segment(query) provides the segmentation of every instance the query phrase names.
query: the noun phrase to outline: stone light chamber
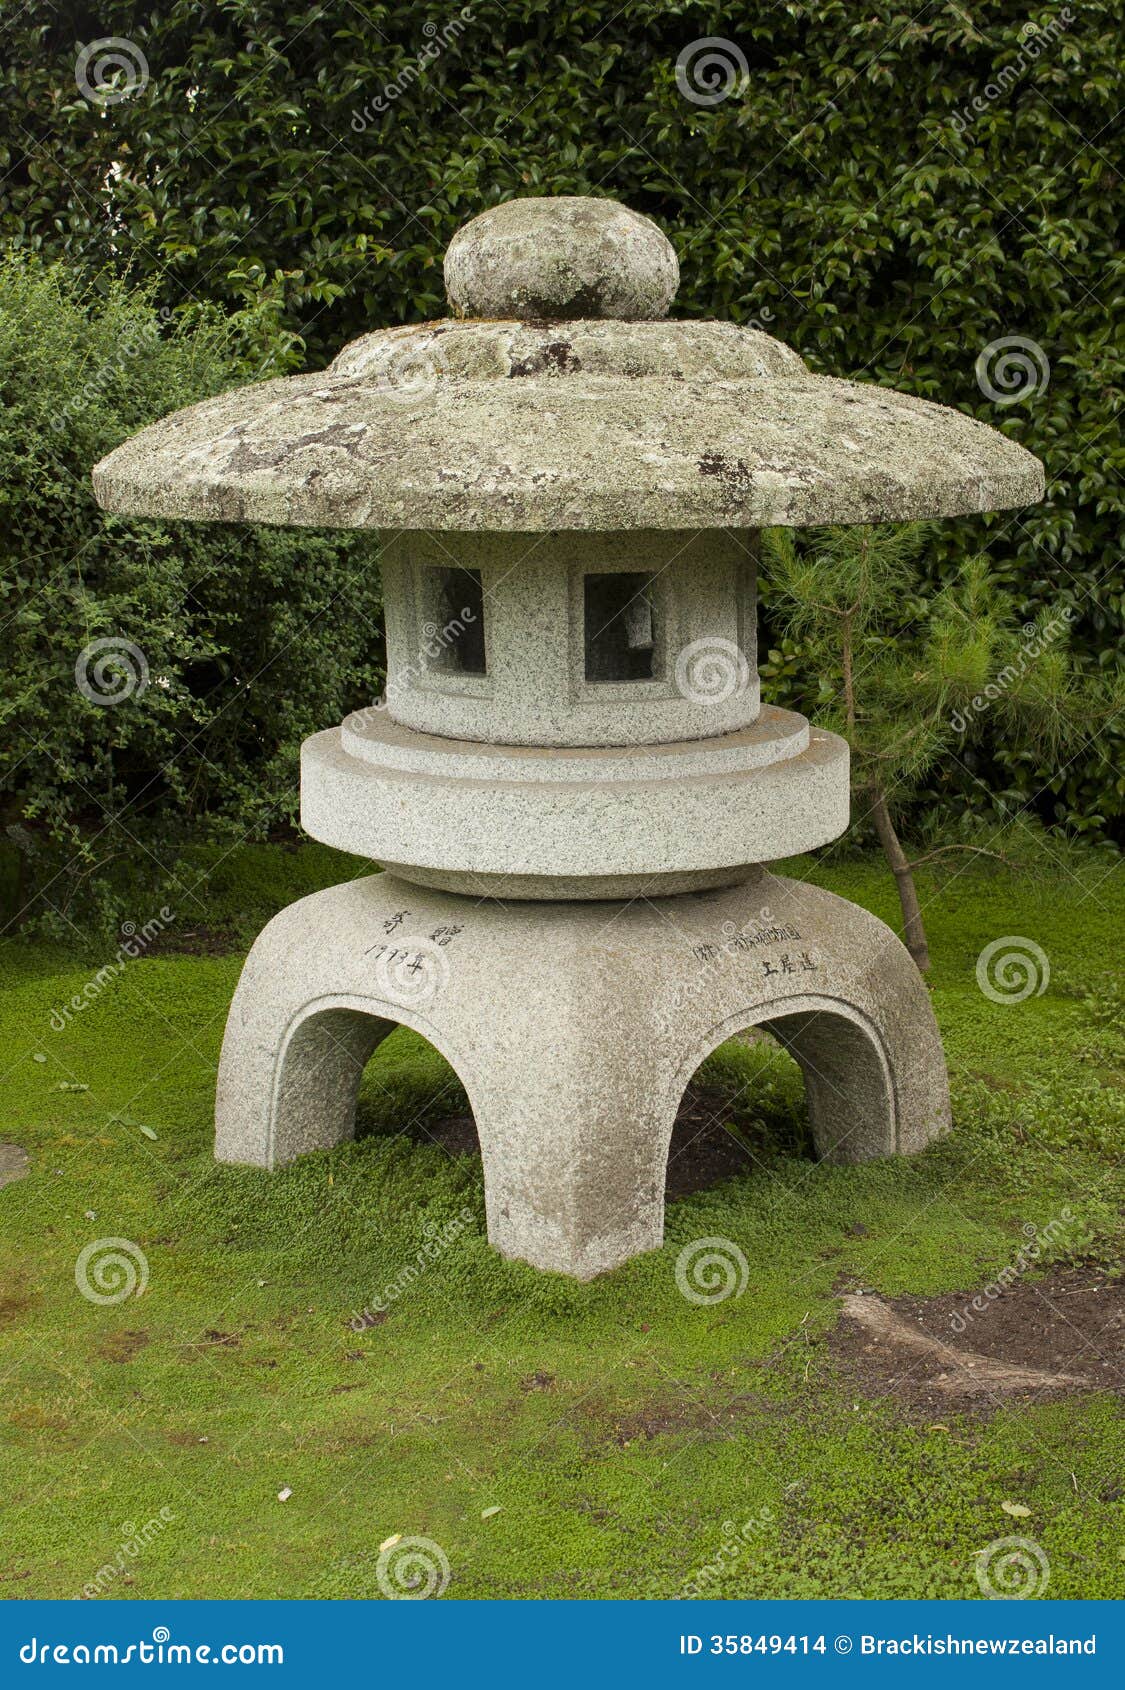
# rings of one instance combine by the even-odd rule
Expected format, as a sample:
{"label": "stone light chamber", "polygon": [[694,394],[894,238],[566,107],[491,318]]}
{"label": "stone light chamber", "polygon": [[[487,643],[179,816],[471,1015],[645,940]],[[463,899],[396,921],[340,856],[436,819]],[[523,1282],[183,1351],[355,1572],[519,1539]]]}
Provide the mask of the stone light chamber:
{"label": "stone light chamber", "polygon": [[416,1029],[449,1060],[468,1093],[482,1145],[489,1239],[503,1254],[585,1279],[662,1244],[665,1163],[676,1109],[694,1069],[726,1037],[754,1025],[768,1029],[800,1062],[817,1155],[847,1162],[918,1150],[949,1127],[949,1094],[940,1039],[924,982],[896,935],[860,907],[764,866],[831,841],[849,825],[848,749],[843,740],[761,700],[755,647],[759,529],[939,518],[1028,504],[1043,496],[1042,465],[1021,446],[961,413],[880,387],[817,376],[782,342],[732,323],[668,319],[680,272],[672,245],[650,220],[608,199],[515,199],[486,211],[457,232],[445,256],[450,319],[369,333],[344,349],[324,373],[263,382],[176,412],[121,446],[93,470],[100,504],[129,515],[381,530],[387,645],[386,696],[304,742],[301,766],[301,823],[313,838],[374,860],[384,871],[301,899],[273,919],[252,947],[231,1007],[218,1078],[216,1156],[269,1169],[352,1136],[359,1077],[376,1044],[399,1023]]}

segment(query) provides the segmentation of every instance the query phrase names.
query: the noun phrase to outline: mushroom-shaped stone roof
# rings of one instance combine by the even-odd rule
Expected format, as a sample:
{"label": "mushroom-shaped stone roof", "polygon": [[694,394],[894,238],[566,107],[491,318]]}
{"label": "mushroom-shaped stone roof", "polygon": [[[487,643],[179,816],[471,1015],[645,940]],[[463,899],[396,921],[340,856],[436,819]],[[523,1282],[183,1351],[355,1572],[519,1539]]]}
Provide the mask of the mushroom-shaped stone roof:
{"label": "mushroom-shaped stone roof", "polygon": [[247,386],[172,414],[126,442],[94,468],[95,495],[106,510],[148,516],[343,527],[447,530],[664,529],[895,521],[966,514],[1032,503],[1043,495],[1043,466],[1022,446],[960,412],[878,386],[813,375],[794,351],[765,334],[725,322],[668,320],[664,315],[679,277],[674,250],[655,224],[611,200],[563,198],[514,200],[482,214],[456,234],[446,255],[447,292],[459,315],[444,321],[377,331],[354,341],[325,372]]}

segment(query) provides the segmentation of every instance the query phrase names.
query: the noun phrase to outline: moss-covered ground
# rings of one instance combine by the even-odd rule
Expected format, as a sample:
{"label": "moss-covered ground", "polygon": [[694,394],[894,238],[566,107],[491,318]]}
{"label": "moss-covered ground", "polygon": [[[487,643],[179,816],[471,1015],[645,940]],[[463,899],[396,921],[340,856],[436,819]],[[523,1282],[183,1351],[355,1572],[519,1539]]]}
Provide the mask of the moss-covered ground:
{"label": "moss-covered ground", "polygon": [[[454,1076],[422,1040],[399,1030],[378,1051],[364,1079],[361,1138],[272,1175],[215,1166],[209,1153],[215,1064],[244,939],[277,904],[356,869],[327,851],[259,848],[201,862],[213,926],[238,938],[228,954],[159,954],[133,961],[68,1018],[57,1012],[107,958],[53,944],[10,943],[0,953],[0,1139],[29,1153],[29,1173],[0,1192],[0,1595],[183,1597],[375,1597],[380,1544],[397,1533],[434,1540],[449,1559],[451,1597],[656,1597],[697,1588],[723,1596],[977,1596],[976,1552],[1012,1533],[1031,1537],[1050,1560],[1052,1597],[1123,1595],[1122,1404],[1107,1393],[1018,1402],[926,1424],[843,1380],[822,1337],[837,1319],[841,1284],[916,1295],[979,1290],[1066,1206],[1075,1218],[1057,1253],[1113,1269],[1117,1259],[1125,1054],[1120,1015],[1121,884],[1105,862],[1036,883],[959,865],[921,885],[934,955],[933,996],[951,1068],[956,1124],[952,1137],[916,1159],[830,1169],[795,1154],[801,1082],[782,1053],[731,1043],[710,1059],[708,1079],[734,1092],[730,1121],[756,1147],[754,1171],[670,1205],[664,1249],[584,1286],[498,1259],[485,1240],[480,1162],[427,1142],[425,1124],[465,1107]],[[1029,937],[1050,959],[1050,985],[1019,1003],[990,1002],[974,976],[982,945],[1005,934]],[[676,1254],[701,1235],[733,1240],[750,1263],[744,1294],[700,1307],[676,1289]],[[86,1245],[127,1239],[148,1262],[145,1292],[103,1306],[79,1292],[75,1264]],[[894,889],[876,861],[813,869],[815,878],[894,921]],[[410,1285],[402,1270],[450,1222],[454,1238]]]}

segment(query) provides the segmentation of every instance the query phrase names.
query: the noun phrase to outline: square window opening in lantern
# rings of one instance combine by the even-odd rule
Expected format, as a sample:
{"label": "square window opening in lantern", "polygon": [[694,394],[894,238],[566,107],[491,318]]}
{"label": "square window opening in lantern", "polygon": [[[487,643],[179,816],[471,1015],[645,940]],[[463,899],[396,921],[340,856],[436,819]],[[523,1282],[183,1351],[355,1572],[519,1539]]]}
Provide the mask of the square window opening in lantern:
{"label": "square window opening in lantern", "polygon": [[444,673],[468,675],[483,675],[487,672],[484,597],[480,570],[441,565],[426,572],[430,578],[426,619],[435,630],[427,648],[431,667]]}
{"label": "square window opening in lantern", "polygon": [[658,678],[657,634],[652,575],[638,572],[589,573],[584,579],[584,646],[586,682],[605,683],[653,680]]}

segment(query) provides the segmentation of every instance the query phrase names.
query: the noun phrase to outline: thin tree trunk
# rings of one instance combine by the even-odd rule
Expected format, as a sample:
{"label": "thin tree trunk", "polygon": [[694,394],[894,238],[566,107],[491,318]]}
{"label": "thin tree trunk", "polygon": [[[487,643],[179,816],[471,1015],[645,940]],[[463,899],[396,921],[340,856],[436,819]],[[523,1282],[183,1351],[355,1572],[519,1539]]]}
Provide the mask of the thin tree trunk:
{"label": "thin tree trunk", "polygon": [[852,629],[852,615],[849,611],[842,617],[842,674],[847,726],[849,735],[853,736],[856,723],[854,687]]}
{"label": "thin tree trunk", "polygon": [[886,859],[896,879],[902,913],[906,945],[920,972],[925,973],[930,967],[928,945],[911,867],[894,828],[884,794],[879,786],[872,786],[872,819]]}
{"label": "thin tree trunk", "polygon": [[25,924],[27,913],[25,907],[28,884],[30,879],[27,852],[13,839],[13,848],[15,852],[15,872],[11,916],[5,921],[3,909],[0,907],[0,930],[15,932]]}
{"label": "thin tree trunk", "polygon": [[24,925],[24,914],[26,867],[22,853],[17,853],[13,894],[11,911],[6,920],[0,912],[0,932],[14,933]]}

